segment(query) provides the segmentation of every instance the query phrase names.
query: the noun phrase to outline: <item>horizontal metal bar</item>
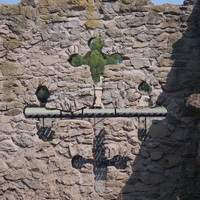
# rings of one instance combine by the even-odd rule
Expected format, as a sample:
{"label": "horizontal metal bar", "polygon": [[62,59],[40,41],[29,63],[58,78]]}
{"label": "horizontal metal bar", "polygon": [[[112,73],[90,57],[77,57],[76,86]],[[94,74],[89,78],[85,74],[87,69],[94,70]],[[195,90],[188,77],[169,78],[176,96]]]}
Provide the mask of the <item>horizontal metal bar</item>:
{"label": "horizontal metal bar", "polygon": [[24,110],[24,114],[26,118],[58,118],[65,119],[86,118],[106,118],[127,117],[164,117],[168,114],[166,109],[162,107],[150,108],[138,108],[140,109],[133,108],[113,109],[83,109],[78,111],[70,112],[66,112],[58,110],[49,110],[45,108],[28,108],[28,107]]}

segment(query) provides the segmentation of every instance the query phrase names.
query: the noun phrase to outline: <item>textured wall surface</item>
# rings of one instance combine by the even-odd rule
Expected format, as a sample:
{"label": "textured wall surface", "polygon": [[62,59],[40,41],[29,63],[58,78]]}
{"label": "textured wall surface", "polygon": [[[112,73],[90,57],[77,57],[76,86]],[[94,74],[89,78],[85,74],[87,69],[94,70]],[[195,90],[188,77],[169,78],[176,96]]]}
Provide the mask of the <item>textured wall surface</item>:
{"label": "textured wall surface", "polygon": [[[186,0],[183,6],[166,4],[161,6],[155,6],[148,0],[120,0],[112,1],[96,0],[22,0],[20,4],[12,6],[0,5],[0,149],[0,199],[34,200],[52,199],[59,200],[94,200],[198,200],[200,196],[199,158],[198,153],[199,139],[198,118],[182,117],[182,113],[187,105],[186,101],[189,96],[199,94],[200,34],[200,3],[196,0]],[[67,110],[75,110],[84,106],[91,107],[94,102],[94,85],[89,66],[85,65],[78,67],[72,66],[69,61],[73,54],[87,55],[90,50],[88,43],[93,38],[100,38],[104,42],[103,53],[111,55],[117,52],[124,57],[123,63],[105,66],[102,78],[102,83],[98,83],[103,89],[102,102],[106,108],[112,108],[115,104],[120,108],[144,106],[143,98],[149,97],[153,106],[157,104],[167,107],[168,113],[167,118],[122,118],[82,120],[61,120],[57,119],[45,120],[43,129],[41,119],[25,119],[23,112],[24,107],[28,104],[40,105],[35,93],[39,85],[47,86],[51,95],[46,107]],[[108,165],[106,175],[99,181],[93,167],[99,163],[94,163],[95,137],[104,132],[103,144],[105,151],[105,156],[108,160],[117,155],[128,157],[127,168],[119,169]],[[79,169],[72,167],[72,159],[77,155],[81,156],[88,161]],[[144,81],[152,88],[151,92],[140,91],[138,87]]]}

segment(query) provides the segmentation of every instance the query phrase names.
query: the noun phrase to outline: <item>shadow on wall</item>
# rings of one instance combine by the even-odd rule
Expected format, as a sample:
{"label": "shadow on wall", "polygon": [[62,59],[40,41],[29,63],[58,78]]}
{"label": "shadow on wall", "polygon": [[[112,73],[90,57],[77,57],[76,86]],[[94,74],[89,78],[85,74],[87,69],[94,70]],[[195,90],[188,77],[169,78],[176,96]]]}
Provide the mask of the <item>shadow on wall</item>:
{"label": "shadow on wall", "polygon": [[[163,120],[153,122],[149,129],[148,136],[145,141],[142,142],[140,151],[132,164],[132,174],[122,190],[118,200],[198,200],[200,197],[200,184],[199,167],[197,159],[199,140],[199,131],[195,123],[196,119],[192,118],[180,117],[186,105],[186,100],[189,95],[197,93],[200,93],[200,8],[200,0],[195,5],[191,14],[187,21],[188,27],[182,38],[173,45],[173,50],[171,58],[174,62],[171,70],[168,75],[166,83],[163,87],[163,92],[158,99],[158,103],[166,107],[168,111],[168,116]],[[185,3],[193,2],[188,0]]]}

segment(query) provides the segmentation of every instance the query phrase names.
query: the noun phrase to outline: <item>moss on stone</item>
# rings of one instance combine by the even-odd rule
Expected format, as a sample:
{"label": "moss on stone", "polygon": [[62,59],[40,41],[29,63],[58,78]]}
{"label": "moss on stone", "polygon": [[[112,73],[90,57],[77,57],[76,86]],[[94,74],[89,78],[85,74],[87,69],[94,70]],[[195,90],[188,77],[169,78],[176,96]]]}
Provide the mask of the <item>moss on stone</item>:
{"label": "moss on stone", "polygon": [[22,10],[21,10],[20,6],[14,5],[4,5],[4,4],[0,6],[0,13],[4,15],[10,15],[15,16],[13,15],[18,15],[22,14]]}
{"label": "moss on stone", "polygon": [[121,37],[122,36],[122,32],[118,29],[117,28],[109,27],[107,31],[107,34],[112,37]]}
{"label": "moss on stone", "polygon": [[69,4],[71,9],[74,10],[80,10],[78,11],[85,10],[86,8],[90,8],[91,6],[88,1],[84,0],[71,0],[67,3]]}
{"label": "moss on stone", "polygon": [[131,0],[123,0],[121,1],[125,4],[129,4],[133,1]]}
{"label": "moss on stone", "polygon": [[19,63],[7,61],[5,61],[1,63],[0,66],[0,70],[4,76],[18,76],[23,74],[24,73]]}
{"label": "moss on stone", "polygon": [[88,20],[85,24],[86,27],[90,29],[101,28],[105,27],[104,26],[102,22],[103,21],[97,20]]}
{"label": "moss on stone", "polygon": [[106,78],[109,78],[113,76],[113,74],[108,72],[107,72],[102,75]]}
{"label": "moss on stone", "polygon": [[15,49],[21,46],[21,41],[16,39],[10,39],[12,40],[8,40],[4,42],[4,47],[7,49]]}
{"label": "moss on stone", "polygon": [[13,109],[12,109],[6,112],[6,116],[15,116],[22,113],[21,109],[15,108]]}
{"label": "moss on stone", "polygon": [[83,91],[82,93],[81,91],[81,96],[87,96],[91,95],[90,91]]}
{"label": "moss on stone", "polygon": [[110,71],[117,71],[121,70],[121,66],[117,65],[112,65],[114,64],[107,66],[107,69]]}
{"label": "moss on stone", "polygon": [[52,15],[42,15],[39,17],[43,20],[48,21],[46,20],[51,20],[52,19]]}
{"label": "moss on stone", "polygon": [[47,15],[48,13],[48,9],[45,7],[39,7],[38,9],[40,13],[40,14]]}
{"label": "moss on stone", "polygon": [[25,10],[25,14],[26,18],[31,19],[33,15],[33,8],[28,8]]}

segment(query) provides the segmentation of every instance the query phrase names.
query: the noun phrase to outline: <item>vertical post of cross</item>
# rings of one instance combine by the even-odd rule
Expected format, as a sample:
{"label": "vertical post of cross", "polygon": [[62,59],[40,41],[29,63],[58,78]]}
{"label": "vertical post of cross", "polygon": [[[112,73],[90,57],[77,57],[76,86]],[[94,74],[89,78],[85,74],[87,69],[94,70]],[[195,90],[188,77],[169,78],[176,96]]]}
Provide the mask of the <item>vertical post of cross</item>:
{"label": "vertical post of cross", "polygon": [[104,106],[102,102],[102,97],[103,93],[102,82],[103,81],[101,75],[100,78],[100,82],[95,84],[94,87],[94,103],[93,107],[96,108],[104,108]]}

